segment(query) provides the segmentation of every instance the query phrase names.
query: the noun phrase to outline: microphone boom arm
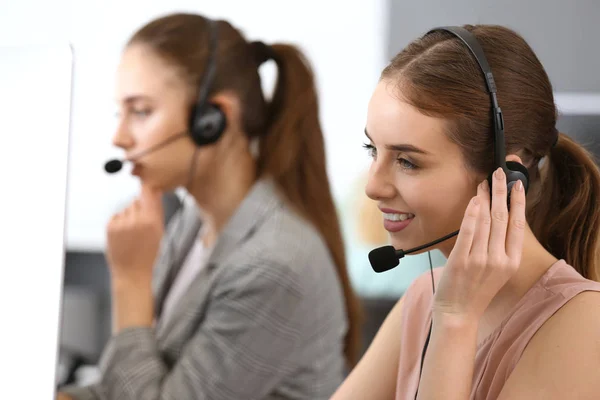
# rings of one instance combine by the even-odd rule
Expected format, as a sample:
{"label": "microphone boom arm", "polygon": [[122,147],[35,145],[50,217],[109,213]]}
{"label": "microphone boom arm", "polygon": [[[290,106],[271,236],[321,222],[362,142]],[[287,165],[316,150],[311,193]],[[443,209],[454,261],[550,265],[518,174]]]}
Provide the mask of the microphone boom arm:
{"label": "microphone boom arm", "polygon": [[135,161],[140,158],[146,155],[162,148],[186,135],[189,132],[185,131],[178,134],[172,136],[144,150],[127,159],[119,160],[121,159],[116,159],[110,160],[105,163],[105,171],[109,173],[114,173],[120,171],[124,162],[126,161],[130,162]]}
{"label": "microphone boom arm", "polygon": [[460,230],[457,230],[453,232],[434,241],[405,251],[406,250],[396,250],[397,254],[400,258],[404,257],[404,255],[410,254],[417,251],[430,247],[444,241],[449,239],[454,236],[458,235],[458,234]]}

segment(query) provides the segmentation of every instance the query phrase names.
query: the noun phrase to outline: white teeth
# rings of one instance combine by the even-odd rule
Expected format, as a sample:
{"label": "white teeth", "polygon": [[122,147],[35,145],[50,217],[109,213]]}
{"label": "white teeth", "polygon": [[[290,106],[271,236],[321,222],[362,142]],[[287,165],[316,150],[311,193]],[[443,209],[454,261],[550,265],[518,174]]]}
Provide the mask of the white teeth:
{"label": "white teeth", "polygon": [[387,213],[383,213],[383,215],[384,219],[392,221],[403,221],[414,217],[414,214],[409,213],[407,214]]}

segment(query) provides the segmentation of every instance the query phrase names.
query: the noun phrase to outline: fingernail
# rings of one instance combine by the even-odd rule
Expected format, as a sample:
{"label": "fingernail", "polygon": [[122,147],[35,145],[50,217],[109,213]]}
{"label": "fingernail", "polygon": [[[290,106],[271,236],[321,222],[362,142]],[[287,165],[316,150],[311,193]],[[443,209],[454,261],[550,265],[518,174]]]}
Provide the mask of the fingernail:
{"label": "fingernail", "polygon": [[504,173],[501,167],[499,167],[495,172],[495,177],[498,179],[503,179],[504,177]]}
{"label": "fingernail", "polygon": [[481,187],[482,191],[487,192],[489,192],[489,184],[487,180],[488,179],[484,180],[481,184]]}
{"label": "fingernail", "polygon": [[523,185],[521,180],[519,180],[516,184],[516,190],[520,192],[523,191]]}

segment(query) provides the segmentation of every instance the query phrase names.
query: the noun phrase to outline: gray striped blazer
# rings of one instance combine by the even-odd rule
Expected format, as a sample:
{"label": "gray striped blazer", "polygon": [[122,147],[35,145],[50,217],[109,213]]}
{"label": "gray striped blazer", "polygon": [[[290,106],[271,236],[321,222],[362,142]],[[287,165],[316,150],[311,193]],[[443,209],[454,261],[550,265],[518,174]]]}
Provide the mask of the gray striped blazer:
{"label": "gray striped blazer", "polygon": [[[111,338],[101,357],[101,381],[91,386],[65,388],[60,390],[78,400],[177,400],[328,399],[342,381],[344,373],[343,343],[347,325],[342,289],[326,245],[316,230],[288,207],[272,181],[264,179],[257,182],[224,228],[209,259],[208,266],[199,273],[177,304],[173,315],[164,322],[153,328],[137,327],[124,330]],[[159,313],[175,271],[182,264],[195,239],[201,223],[197,207],[188,205],[170,221],[154,272],[154,288],[157,309]]]}

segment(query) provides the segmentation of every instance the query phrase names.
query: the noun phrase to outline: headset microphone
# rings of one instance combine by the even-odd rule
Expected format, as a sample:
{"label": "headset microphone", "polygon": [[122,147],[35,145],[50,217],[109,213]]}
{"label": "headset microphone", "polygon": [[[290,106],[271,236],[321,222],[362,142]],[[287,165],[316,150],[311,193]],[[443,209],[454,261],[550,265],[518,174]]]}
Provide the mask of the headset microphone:
{"label": "headset microphone", "polygon": [[121,170],[123,165],[122,161],[117,159],[113,159],[106,162],[104,168],[107,173],[115,173]]}
{"label": "headset microphone", "polygon": [[432,246],[449,239],[458,234],[460,230],[458,230],[436,240],[414,248],[406,250],[401,249],[397,250],[392,246],[385,246],[372,250],[369,254],[369,260],[374,271],[378,273],[384,272],[392,269],[399,265],[399,260],[406,255]]}
{"label": "headset microphone", "polygon": [[188,132],[183,132],[176,135],[172,136],[161,142],[151,147],[146,150],[139,153],[133,157],[124,160],[116,159],[110,160],[105,163],[104,168],[107,173],[115,173],[121,170],[124,162],[127,161],[134,161],[150,153],[160,149],[171,143],[176,140],[184,136],[188,135]]}

